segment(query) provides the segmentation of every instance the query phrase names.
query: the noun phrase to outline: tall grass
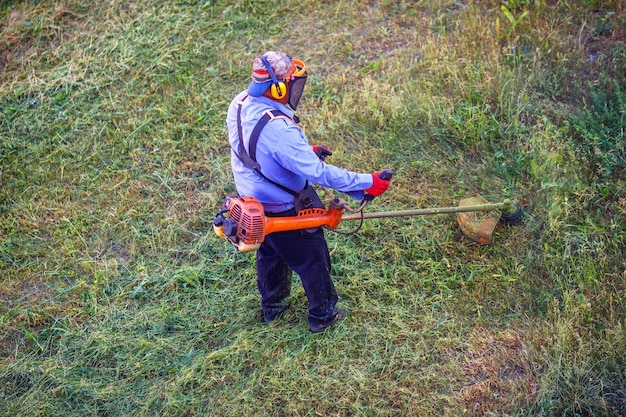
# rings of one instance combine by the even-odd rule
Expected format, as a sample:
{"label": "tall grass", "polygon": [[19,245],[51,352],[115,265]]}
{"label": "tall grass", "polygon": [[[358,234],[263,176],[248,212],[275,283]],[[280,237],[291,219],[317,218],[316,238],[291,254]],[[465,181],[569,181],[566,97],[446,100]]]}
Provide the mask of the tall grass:
{"label": "tall grass", "polygon": [[[70,0],[63,2],[0,2],[0,383],[0,415],[47,416],[185,416],[196,415],[247,416],[546,415],[626,415],[624,216],[626,212],[623,135],[626,5],[623,0],[549,2],[541,0],[401,2],[140,1],[95,3]],[[391,189],[367,209],[392,210],[457,204],[462,197],[480,194],[493,201],[512,196],[527,213],[522,226],[496,228],[492,246],[479,246],[461,235],[452,216],[369,220],[355,236],[328,234],[336,285],[349,317],[320,336],[308,332],[305,295],[296,275],[290,308],[283,318],[269,325],[261,324],[253,254],[241,254],[211,233],[211,222],[225,195],[234,193],[224,119],[231,98],[247,86],[251,58],[268,49],[281,49],[306,61],[310,77],[299,113],[311,142],[327,144],[334,152],[328,162],[365,173],[387,167],[396,170]]]}

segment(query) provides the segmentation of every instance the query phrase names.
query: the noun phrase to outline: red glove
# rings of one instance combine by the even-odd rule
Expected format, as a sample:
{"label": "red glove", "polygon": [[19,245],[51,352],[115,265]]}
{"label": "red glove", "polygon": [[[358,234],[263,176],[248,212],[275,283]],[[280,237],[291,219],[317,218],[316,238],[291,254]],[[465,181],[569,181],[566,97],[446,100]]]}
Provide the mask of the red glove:
{"label": "red glove", "polygon": [[377,197],[384,193],[388,188],[390,184],[390,181],[381,178],[380,175],[382,171],[379,171],[372,174],[373,182],[371,187],[365,190],[366,193],[374,197]]}
{"label": "red glove", "polygon": [[312,147],[314,152],[318,157],[321,161],[325,161],[326,157],[332,155],[332,153],[328,147],[324,145],[313,145]]}

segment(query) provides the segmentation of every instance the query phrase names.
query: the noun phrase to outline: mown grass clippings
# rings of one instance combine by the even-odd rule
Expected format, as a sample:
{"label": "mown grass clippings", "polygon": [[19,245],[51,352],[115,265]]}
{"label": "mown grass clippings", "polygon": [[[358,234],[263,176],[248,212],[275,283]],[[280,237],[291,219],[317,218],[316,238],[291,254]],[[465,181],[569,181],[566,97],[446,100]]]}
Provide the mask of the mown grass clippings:
{"label": "mown grass clippings", "polygon": [[[139,415],[281,415],[285,416],[508,415],[620,415],[626,413],[624,386],[625,210],[619,139],[624,79],[624,2],[456,1],[406,2],[179,2],[89,3],[73,0],[62,2],[7,2],[0,4],[0,322],[0,415]],[[250,59],[267,49],[282,49],[306,62],[310,79],[299,112],[311,143],[324,143],[334,151],[328,162],[367,173],[386,167],[394,169],[393,186],[367,210],[392,210],[457,205],[462,198],[479,195],[495,203],[508,196],[521,204],[526,216],[519,227],[496,226],[491,246],[481,246],[463,237],[452,215],[366,221],[358,235],[328,235],[340,305],[351,313],[321,336],[308,332],[306,295],[295,276],[290,309],[274,324],[261,323],[253,254],[241,254],[211,233],[211,222],[225,195],[234,194],[224,122],[229,100],[248,84]]]}

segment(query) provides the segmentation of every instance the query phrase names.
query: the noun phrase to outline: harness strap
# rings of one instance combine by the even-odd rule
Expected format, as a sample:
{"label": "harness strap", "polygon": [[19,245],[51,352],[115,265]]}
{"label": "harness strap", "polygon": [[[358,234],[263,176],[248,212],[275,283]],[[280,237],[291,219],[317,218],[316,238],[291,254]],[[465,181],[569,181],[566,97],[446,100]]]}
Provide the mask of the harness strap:
{"label": "harness strap", "polygon": [[245,149],[243,141],[243,136],[241,120],[241,111],[244,100],[247,98],[247,94],[242,100],[237,103],[237,126],[238,130],[239,142],[237,152],[233,149],[236,155],[242,162],[246,168],[253,169],[256,171],[260,171],[260,166],[250,157]]}
{"label": "harness strap", "polygon": [[290,118],[278,110],[266,110],[263,115],[257,123],[251,134],[249,144],[249,153],[250,157],[255,163],[257,162],[256,155],[256,150],[258,141],[260,134],[263,129],[268,123],[273,121],[277,119],[284,119],[291,120]]}

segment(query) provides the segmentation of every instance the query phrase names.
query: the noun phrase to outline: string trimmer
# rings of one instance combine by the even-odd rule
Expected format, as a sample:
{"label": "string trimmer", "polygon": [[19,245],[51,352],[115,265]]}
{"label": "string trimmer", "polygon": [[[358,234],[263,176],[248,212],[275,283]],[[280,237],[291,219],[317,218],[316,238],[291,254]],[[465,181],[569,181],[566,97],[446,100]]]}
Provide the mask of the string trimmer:
{"label": "string trimmer", "polygon": [[[269,217],[265,215],[262,204],[253,197],[245,196],[226,197],[222,210],[218,212],[213,223],[214,232],[220,237],[225,238],[242,252],[256,251],[269,233],[322,227],[341,233],[354,233],[359,230],[364,219],[414,216],[435,214],[456,213],[459,226],[463,234],[474,241],[484,244],[489,244],[494,229],[499,219],[508,224],[518,224],[523,216],[523,210],[509,198],[500,203],[490,203],[479,196],[461,200],[458,207],[444,207],[397,211],[364,213],[364,209],[374,198],[367,194],[357,209],[352,209],[346,201],[334,195],[327,188],[321,187],[331,198],[328,209],[311,208],[300,211],[296,216],[280,217]],[[336,230],[341,221],[360,220],[361,222],[357,228],[349,232],[343,232]],[[380,176],[390,180],[394,172],[385,169]],[[351,214],[344,215],[344,211]]]}

